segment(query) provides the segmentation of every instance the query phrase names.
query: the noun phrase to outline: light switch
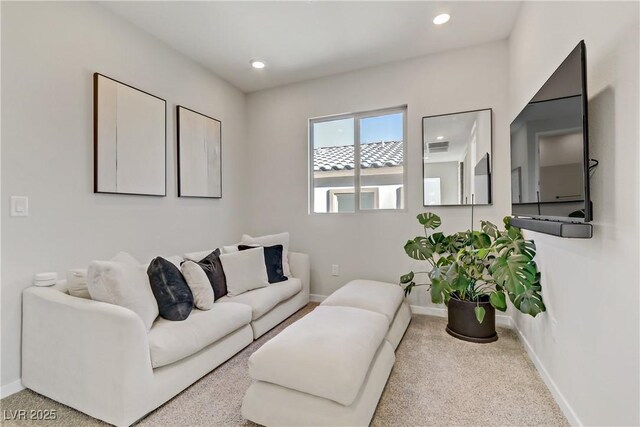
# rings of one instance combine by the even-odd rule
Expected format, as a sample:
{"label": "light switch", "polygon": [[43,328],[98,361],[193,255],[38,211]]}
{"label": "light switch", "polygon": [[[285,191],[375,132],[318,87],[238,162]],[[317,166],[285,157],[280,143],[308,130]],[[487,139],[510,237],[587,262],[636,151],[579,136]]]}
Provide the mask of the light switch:
{"label": "light switch", "polygon": [[11,196],[11,216],[17,217],[20,216],[28,216],[29,212],[28,205],[28,197],[24,196]]}

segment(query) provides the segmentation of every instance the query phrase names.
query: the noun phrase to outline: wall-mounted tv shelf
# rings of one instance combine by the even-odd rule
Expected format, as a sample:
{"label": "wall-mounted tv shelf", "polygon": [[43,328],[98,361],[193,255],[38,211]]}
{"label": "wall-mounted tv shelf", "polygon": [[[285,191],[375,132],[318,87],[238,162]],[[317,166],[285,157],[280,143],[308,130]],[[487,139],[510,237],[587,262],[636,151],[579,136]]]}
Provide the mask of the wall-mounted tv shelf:
{"label": "wall-mounted tv shelf", "polygon": [[513,217],[510,222],[512,226],[524,229],[561,237],[566,238],[592,238],[592,225],[587,223],[577,223],[554,221],[537,219]]}

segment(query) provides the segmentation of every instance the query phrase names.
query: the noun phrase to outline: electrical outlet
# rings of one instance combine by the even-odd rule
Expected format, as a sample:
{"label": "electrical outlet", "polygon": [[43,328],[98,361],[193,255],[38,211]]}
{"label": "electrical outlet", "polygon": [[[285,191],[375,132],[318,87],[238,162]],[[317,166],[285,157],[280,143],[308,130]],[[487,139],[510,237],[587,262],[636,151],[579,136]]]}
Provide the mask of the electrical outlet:
{"label": "electrical outlet", "polygon": [[29,215],[28,197],[24,196],[11,196],[11,216],[16,217],[25,217]]}
{"label": "electrical outlet", "polygon": [[336,264],[334,264],[333,263],[331,272],[332,276],[339,276],[339,266]]}

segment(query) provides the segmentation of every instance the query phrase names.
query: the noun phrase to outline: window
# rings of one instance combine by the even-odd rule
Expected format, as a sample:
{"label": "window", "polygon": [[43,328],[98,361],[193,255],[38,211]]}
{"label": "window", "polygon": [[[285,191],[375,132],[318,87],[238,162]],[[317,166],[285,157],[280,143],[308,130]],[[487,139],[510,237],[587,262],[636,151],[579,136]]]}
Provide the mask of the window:
{"label": "window", "polygon": [[[329,212],[354,212],[355,206],[355,195],[353,189],[332,189],[328,191],[329,201]],[[378,188],[361,188],[361,209],[378,209]]]}
{"label": "window", "polygon": [[310,194],[310,213],[351,213],[365,211],[404,209],[405,182],[406,178],[405,161],[405,137],[406,107],[398,108],[324,118],[310,120],[310,161],[311,165]]}

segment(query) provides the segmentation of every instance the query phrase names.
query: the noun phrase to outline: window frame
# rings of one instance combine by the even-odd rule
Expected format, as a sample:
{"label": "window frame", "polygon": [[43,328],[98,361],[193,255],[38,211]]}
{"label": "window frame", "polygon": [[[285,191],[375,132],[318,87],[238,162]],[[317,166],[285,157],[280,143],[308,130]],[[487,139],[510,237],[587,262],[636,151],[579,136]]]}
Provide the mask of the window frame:
{"label": "window frame", "polygon": [[[325,213],[354,213],[352,212],[345,212],[347,211],[339,212],[333,210],[334,206],[333,196],[339,195],[350,194],[354,194],[354,206],[355,204],[355,196],[356,198],[355,187],[353,190],[350,188],[334,188],[328,190],[330,203],[329,204],[329,211]],[[369,188],[366,187],[361,189],[361,193],[370,193],[374,195],[374,204],[375,208],[371,209],[366,209],[367,211],[374,210],[378,210],[379,202],[379,190],[377,187]]]}
{"label": "window frame", "polygon": [[[399,106],[354,113],[345,113],[308,119],[308,215],[349,215],[365,213],[366,214],[378,212],[385,213],[404,213],[408,212],[407,199],[408,176],[407,157],[408,149],[407,124],[408,106],[404,104]],[[360,209],[360,194],[362,190],[360,179],[361,170],[360,165],[360,120],[368,118],[393,114],[402,113],[403,139],[403,158],[402,165],[403,171],[402,175],[401,208],[367,209]],[[331,212],[328,206],[326,212],[315,212],[314,162],[314,135],[313,128],[314,124],[352,118],[354,121],[354,212]]]}

